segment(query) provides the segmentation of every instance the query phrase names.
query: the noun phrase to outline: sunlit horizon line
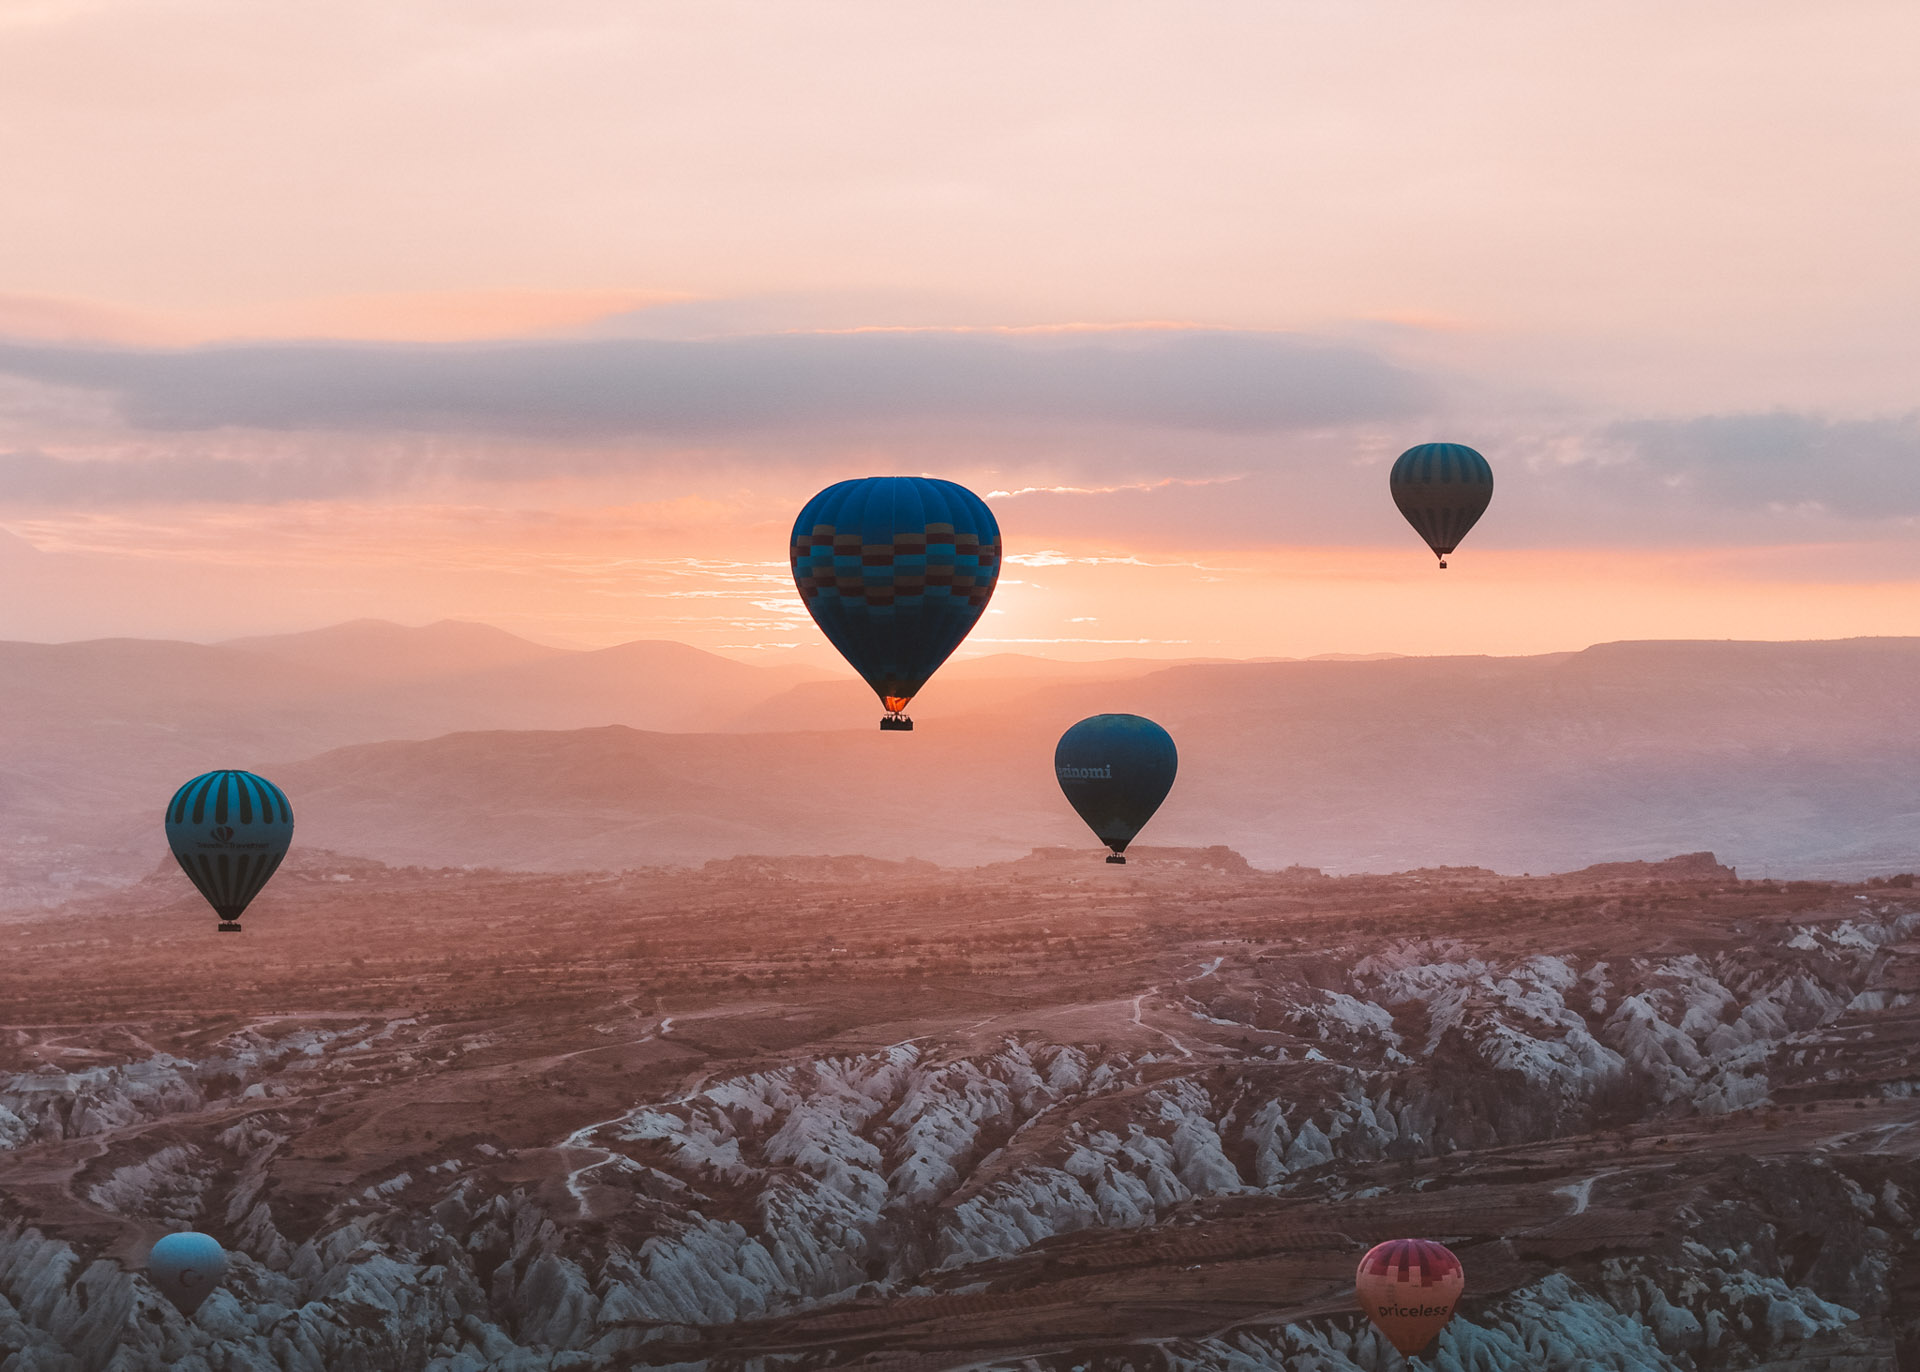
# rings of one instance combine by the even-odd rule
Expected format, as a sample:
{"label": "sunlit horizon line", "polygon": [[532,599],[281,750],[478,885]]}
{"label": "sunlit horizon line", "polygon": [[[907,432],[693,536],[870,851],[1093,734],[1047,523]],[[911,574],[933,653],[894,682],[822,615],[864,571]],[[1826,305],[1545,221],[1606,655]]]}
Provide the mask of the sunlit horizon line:
{"label": "sunlit horizon line", "polygon": [[[450,615],[410,622],[362,614],[298,629],[259,628],[208,636],[190,634],[130,635],[125,633],[54,639],[4,637],[0,641],[58,648],[110,641],[180,642],[215,648],[249,638],[297,638],[360,625],[382,625],[409,631],[423,631],[446,625],[486,628],[565,652],[589,655],[640,643],[670,643],[702,653],[793,654],[827,668],[839,663],[830,645],[816,639],[796,640],[782,636],[808,627],[803,623],[744,620],[721,621],[670,616],[654,619],[655,632],[629,633],[611,642],[569,635],[551,621],[535,627],[516,614],[500,617],[505,621]],[[1018,653],[1020,647],[1085,646],[1139,648],[1215,646],[1209,656],[1225,663],[1386,658],[1480,658],[1513,659],[1575,654],[1606,646],[1631,643],[1816,644],[1879,639],[1920,639],[1920,635],[1883,632],[1790,634],[1611,634],[1561,646],[1447,651],[1415,647],[1277,652],[1221,649],[1222,639],[1054,636],[970,636],[953,657],[957,662]],[[771,637],[757,642],[699,640],[681,635],[693,626],[768,633]],[[1087,664],[1124,659],[1069,657],[1057,660]]]}
{"label": "sunlit horizon line", "polygon": [[1195,641],[1190,639],[1128,638],[1034,637],[982,637],[970,640],[981,643],[1063,644],[1068,643],[1111,645],[1139,645],[1150,644],[1173,645],[1189,645]]}
{"label": "sunlit horizon line", "polygon": [[954,324],[892,325],[862,325],[833,328],[796,328],[776,331],[783,335],[840,335],[874,333],[944,333],[1010,335],[1119,332],[1167,332],[1190,331],[1223,332],[1285,332],[1278,330],[1249,328],[1241,326],[1175,319],[1171,320],[1120,320],[1106,323],[1085,320],[1023,325],[966,325]]}

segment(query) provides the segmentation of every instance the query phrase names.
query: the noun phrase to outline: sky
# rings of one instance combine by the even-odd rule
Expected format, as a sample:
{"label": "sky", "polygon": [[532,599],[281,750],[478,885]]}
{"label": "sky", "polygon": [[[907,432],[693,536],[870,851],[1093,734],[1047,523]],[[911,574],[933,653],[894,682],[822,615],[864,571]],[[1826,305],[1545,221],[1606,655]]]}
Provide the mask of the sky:
{"label": "sky", "polygon": [[[822,657],[785,565],[792,515],[820,487],[848,476],[919,472],[963,481],[995,507],[1010,556],[992,607],[965,650],[1083,657],[1555,651],[1618,638],[1920,635],[1920,259],[1910,244],[1920,213],[1920,9],[1910,4],[1314,2],[647,2],[0,0],[0,604],[0,636],[53,642],[113,634],[210,640],[364,618],[481,620],[560,645],[670,637],[755,662]],[[1386,469],[1405,446],[1435,439],[1472,443],[1496,469],[1494,505],[1443,573],[1387,500]]]}

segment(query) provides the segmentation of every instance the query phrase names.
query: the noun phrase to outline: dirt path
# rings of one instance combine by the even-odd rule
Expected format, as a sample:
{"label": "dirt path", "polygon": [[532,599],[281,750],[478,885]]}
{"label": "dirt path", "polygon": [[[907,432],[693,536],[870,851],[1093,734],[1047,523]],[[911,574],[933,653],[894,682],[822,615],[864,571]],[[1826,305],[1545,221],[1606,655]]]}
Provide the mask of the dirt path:
{"label": "dirt path", "polygon": [[[583,1218],[591,1215],[584,1180],[587,1175],[605,1166],[627,1161],[623,1155],[591,1143],[593,1136],[600,1130],[625,1120],[636,1110],[653,1103],[642,1102],[626,1109],[613,1117],[583,1126],[571,1132],[555,1147],[562,1152],[587,1152],[600,1154],[600,1158],[572,1170],[565,1179],[566,1189],[575,1201]],[[654,1030],[637,1039],[625,1041],[622,1046],[631,1046],[665,1037],[671,1030],[673,1017],[665,1016]],[[696,1079],[696,1086],[674,1101],[656,1103],[660,1105],[683,1103],[691,1098],[709,1074],[701,1073]],[[586,1049],[560,1056],[571,1057],[598,1049]]]}
{"label": "dirt path", "polygon": [[1168,1031],[1143,1022],[1143,1004],[1147,997],[1157,995],[1161,988],[1156,985],[1132,998],[1132,1010],[1131,1021],[1135,1026],[1164,1038],[1187,1060],[1195,1060],[1197,1056],[1187,1044],[1175,1035]]}

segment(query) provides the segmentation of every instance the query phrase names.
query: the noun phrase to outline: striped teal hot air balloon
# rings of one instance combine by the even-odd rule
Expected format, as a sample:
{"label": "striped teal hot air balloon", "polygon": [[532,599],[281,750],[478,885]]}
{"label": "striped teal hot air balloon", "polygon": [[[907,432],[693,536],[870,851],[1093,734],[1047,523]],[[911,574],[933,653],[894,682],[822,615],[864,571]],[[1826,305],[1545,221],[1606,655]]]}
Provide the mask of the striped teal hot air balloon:
{"label": "striped teal hot air balloon", "polygon": [[217,913],[222,931],[240,931],[239,917],[277,869],[289,848],[294,820],[286,795],[270,781],[244,770],[219,770],[193,778],[176,792],[165,813],[166,840],[179,864]]}
{"label": "striped teal hot air balloon", "polygon": [[1396,460],[1390,474],[1391,495],[1402,514],[1434,551],[1443,570],[1447,558],[1488,507],[1494,487],[1491,467],[1480,453],[1462,444],[1428,443],[1410,448]]}
{"label": "striped teal hot air balloon", "polygon": [[818,493],[800,512],[793,529],[790,551],[794,579],[808,610],[824,634],[877,693],[887,711],[881,729],[912,729],[903,710],[983,615],[997,580],[1001,557],[1000,533],[992,512],[980,498],[954,482],[922,477],[872,477],[840,482]]}

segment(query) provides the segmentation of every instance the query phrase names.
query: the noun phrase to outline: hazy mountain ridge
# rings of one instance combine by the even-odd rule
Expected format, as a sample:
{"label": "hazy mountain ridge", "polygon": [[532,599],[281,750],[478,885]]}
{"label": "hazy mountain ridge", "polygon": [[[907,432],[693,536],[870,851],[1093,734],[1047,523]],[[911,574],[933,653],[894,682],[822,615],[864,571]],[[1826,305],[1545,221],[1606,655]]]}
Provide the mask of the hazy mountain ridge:
{"label": "hazy mountain ridge", "polygon": [[636,642],[591,652],[544,647],[487,626],[447,622],[413,629],[373,620],[315,631],[215,644],[116,639],[64,644],[0,643],[0,813],[7,831],[0,849],[0,903],[32,903],[83,888],[93,880],[136,878],[151,864],[159,810],[181,781],[213,767],[239,766],[265,771],[331,749],[378,740],[429,739],[460,728],[581,728],[617,721],[660,729],[717,728],[754,705],[821,674],[807,667],[755,667],[672,642]]}
{"label": "hazy mountain ridge", "polygon": [[416,745],[375,745],[311,759],[288,769],[326,846],[392,859],[610,868],[747,853],[848,852],[964,864],[1020,857],[1036,846],[1086,842],[1058,795],[1050,770],[1053,741],[1075,719],[1110,709],[1145,714],[1168,726],[1181,748],[1181,776],[1146,841],[1197,846],[1224,842],[1262,865],[1384,871],[1471,861],[1508,871],[1572,870],[1593,863],[1708,849],[1750,874],[1895,871],[1920,863],[1920,640],[1866,640],[1827,644],[1622,644],[1551,656],[1182,666],[1108,682],[1062,684],[1020,696],[998,710],[932,720],[909,737],[875,731],[674,737],[613,729],[582,735],[455,735]]}
{"label": "hazy mountain ridge", "polygon": [[447,677],[575,655],[575,651],[539,644],[489,625],[448,619],[415,628],[379,619],[360,619],[309,631],[228,639],[213,646],[329,673],[347,673],[390,684],[412,678]]}
{"label": "hazy mountain ridge", "polygon": [[1508,871],[1545,871],[1709,849],[1748,874],[1870,874],[1920,865],[1920,639],[1868,639],[1813,643],[1622,643],[1541,656],[1159,665],[1141,659],[1043,669],[1011,656],[955,664],[930,693],[915,734],[879,735],[872,701],[856,679],[805,681],[811,669],[753,667],[672,643],[635,643],[590,653],[547,648],[477,625],[408,630],[377,623],[213,647],[122,640],[70,645],[0,644],[0,688],[13,706],[0,730],[0,810],[9,820],[3,898],[18,904],[145,873],[161,852],[154,813],[180,779],[215,765],[266,769],[294,794],[302,841],[397,862],[604,870],[737,856],[839,853],[962,864],[1015,859],[1040,846],[1086,843],[1051,779],[1052,743],[1073,720],[1102,711],[1137,711],[1168,726],[1181,749],[1181,779],[1144,841],[1194,846],[1227,843],[1261,865],[1381,871],[1472,862]]}

